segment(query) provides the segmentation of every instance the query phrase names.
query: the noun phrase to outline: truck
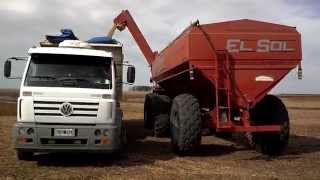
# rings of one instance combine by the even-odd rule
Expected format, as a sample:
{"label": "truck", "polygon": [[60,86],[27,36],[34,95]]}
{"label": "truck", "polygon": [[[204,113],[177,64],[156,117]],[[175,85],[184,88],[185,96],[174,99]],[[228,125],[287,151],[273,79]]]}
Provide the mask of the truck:
{"label": "truck", "polygon": [[124,10],[114,18],[114,24],[109,33],[111,38],[116,29],[122,31],[127,27],[151,67],[151,81],[155,84],[153,92],[146,95],[144,106],[144,126],[153,131],[154,136],[169,136],[171,140],[172,150],[182,155],[196,152],[201,144],[202,134],[214,134],[221,136],[228,136],[232,133],[245,133],[250,143],[261,153],[271,155],[279,155],[285,152],[289,139],[290,133],[289,115],[286,108],[280,98],[267,93],[277,84],[293,69],[298,67],[298,77],[302,77],[301,59],[302,61],[301,36],[295,27],[247,19],[243,19],[216,23],[201,24],[197,20],[189,26],[160,52],[152,50],[128,10]]}
{"label": "truck", "polygon": [[[28,56],[20,87],[20,91],[17,103],[17,121],[14,126],[13,131],[13,143],[16,150],[18,159],[23,160],[29,160],[33,158],[34,153],[43,152],[78,152],[101,153],[121,152],[125,146],[126,142],[126,133],[123,121],[123,114],[119,103],[122,93],[122,82],[123,62],[122,43],[110,44],[98,44],[86,43],[78,41],[66,40],[59,44],[44,42],[37,47],[30,48],[28,52]],[[5,61],[4,70],[5,77],[11,78],[11,71],[12,61],[19,59],[14,57]],[[135,79],[135,69],[133,65],[128,65],[127,74],[127,83],[133,83]]]}

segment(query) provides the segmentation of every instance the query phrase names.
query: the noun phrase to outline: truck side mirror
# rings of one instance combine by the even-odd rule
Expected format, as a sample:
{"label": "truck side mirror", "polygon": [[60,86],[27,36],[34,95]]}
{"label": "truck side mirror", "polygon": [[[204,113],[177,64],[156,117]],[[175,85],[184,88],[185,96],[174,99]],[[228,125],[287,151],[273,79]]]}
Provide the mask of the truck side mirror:
{"label": "truck side mirror", "polygon": [[4,66],[4,75],[7,79],[8,78],[11,76],[11,61],[7,60],[6,59]]}
{"label": "truck side mirror", "polygon": [[127,82],[130,83],[134,83],[135,79],[135,67],[133,66],[128,66],[127,73]]}

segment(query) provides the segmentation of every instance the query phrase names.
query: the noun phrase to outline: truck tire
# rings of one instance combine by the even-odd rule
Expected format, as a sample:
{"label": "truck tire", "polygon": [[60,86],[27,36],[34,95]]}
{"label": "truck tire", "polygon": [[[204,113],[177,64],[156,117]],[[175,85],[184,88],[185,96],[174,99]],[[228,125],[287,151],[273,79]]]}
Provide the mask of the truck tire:
{"label": "truck tire", "polygon": [[17,150],[17,156],[18,160],[32,160],[33,158],[33,152],[28,152]]}
{"label": "truck tire", "polygon": [[288,113],[286,107],[280,99],[275,96],[271,95],[266,95],[251,111],[250,109],[250,114],[251,120],[254,125],[282,125],[281,131],[277,133],[267,132],[263,132],[251,133],[250,139],[249,140],[249,144],[253,145],[256,149],[258,151],[264,154],[271,155],[279,155],[283,153],[286,148],[288,144],[290,132],[289,119]]}
{"label": "truck tire", "polygon": [[146,94],[144,104],[144,128],[149,129],[151,129],[153,127],[152,116],[152,100],[155,94],[153,93],[148,93],[150,94]]}
{"label": "truck tire", "polygon": [[153,117],[154,123],[154,136],[157,137],[167,137],[169,134],[170,127],[169,116],[168,114],[160,114]]}
{"label": "truck tire", "polygon": [[173,150],[180,155],[186,155],[195,152],[199,147],[201,143],[201,125],[202,127],[201,121],[200,110],[198,100],[193,96],[189,94],[182,94],[175,97],[171,109],[170,120],[171,142]]}

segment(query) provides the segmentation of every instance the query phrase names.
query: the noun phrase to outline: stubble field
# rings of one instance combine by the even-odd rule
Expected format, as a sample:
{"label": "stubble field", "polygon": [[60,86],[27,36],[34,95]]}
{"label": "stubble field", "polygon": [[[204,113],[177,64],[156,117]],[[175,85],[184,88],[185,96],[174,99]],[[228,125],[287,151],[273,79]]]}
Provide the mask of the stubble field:
{"label": "stubble field", "polygon": [[11,143],[11,129],[16,120],[15,99],[16,93],[9,95],[3,92],[0,99],[0,145],[0,179],[320,179],[320,96],[282,97],[288,109],[291,120],[291,134],[289,146],[285,155],[277,157],[270,157],[262,155],[251,149],[240,142],[238,136],[228,140],[221,139],[211,136],[203,137],[201,149],[195,156],[180,157],[171,152],[169,138],[155,138],[151,136],[151,132],[143,129],[143,93],[126,93],[121,106],[125,115],[125,123],[128,134],[128,146],[127,151],[123,156],[119,157],[112,155],[72,154],[46,154],[38,155],[34,161],[18,161]]}

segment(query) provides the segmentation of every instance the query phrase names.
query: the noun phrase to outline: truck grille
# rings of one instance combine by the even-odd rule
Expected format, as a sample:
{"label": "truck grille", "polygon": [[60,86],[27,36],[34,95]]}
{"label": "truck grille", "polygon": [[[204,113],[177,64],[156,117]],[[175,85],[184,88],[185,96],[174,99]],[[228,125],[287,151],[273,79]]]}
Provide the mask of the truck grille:
{"label": "truck grille", "polygon": [[[64,116],[60,108],[62,104],[66,103],[66,102],[58,101],[34,101],[34,110],[35,116]],[[97,102],[68,102],[67,103],[71,104],[73,111],[69,116],[86,117],[97,117],[99,103]]]}

